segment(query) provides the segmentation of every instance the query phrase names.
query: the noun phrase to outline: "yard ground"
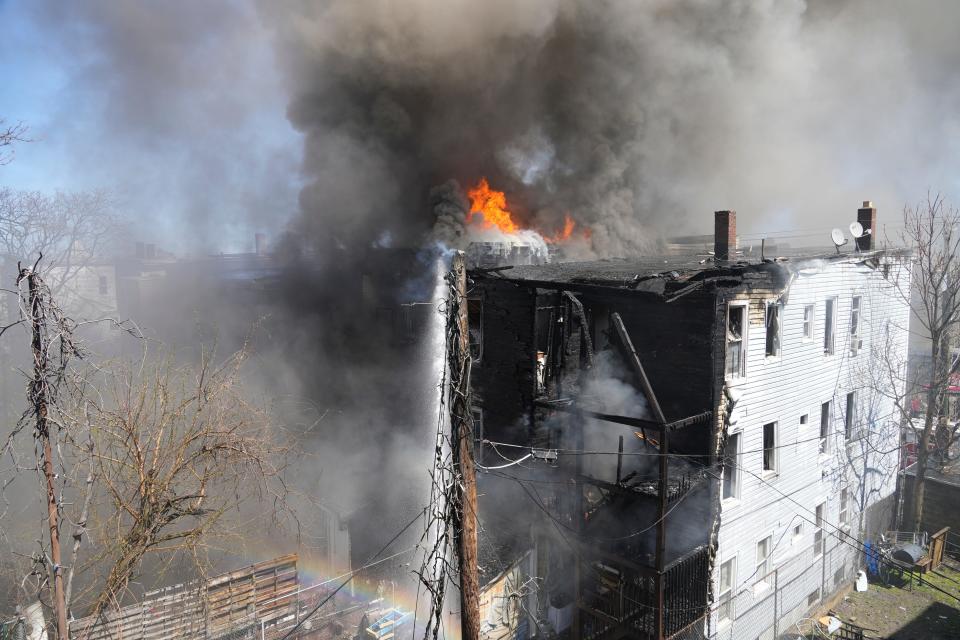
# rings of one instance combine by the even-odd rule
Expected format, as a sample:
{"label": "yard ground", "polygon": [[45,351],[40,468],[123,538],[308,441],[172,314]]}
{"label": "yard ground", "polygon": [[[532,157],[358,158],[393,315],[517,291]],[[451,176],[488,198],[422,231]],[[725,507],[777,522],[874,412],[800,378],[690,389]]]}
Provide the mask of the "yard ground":
{"label": "yard ground", "polygon": [[832,608],[840,619],[865,628],[869,637],[893,640],[960,640],[960,601],[949,594],[960,598],[960,564],[946,561],[936,572],[942,575],[926,573],[924,580],[948,593],[940,592],[928,585],[898,586],[884,586],[878,583],[870,583],[868,591],[860,593],[853,591]]}

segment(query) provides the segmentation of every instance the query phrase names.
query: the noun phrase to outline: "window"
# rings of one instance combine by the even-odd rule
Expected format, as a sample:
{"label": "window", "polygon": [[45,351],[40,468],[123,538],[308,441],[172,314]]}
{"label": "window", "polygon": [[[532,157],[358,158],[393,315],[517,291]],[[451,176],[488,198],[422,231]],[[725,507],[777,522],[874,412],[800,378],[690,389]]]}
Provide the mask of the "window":
{"label": "window", "polygon": [[772,545],[772,536],[768,536],[757,543],[756,560],[756,568],[755,577],[757,582],[763,582],[769,571],[769,561]]}
{"label": "window", "polygon": [[812,607],[820,598],[820,592],[819,588],[809,594],[807,600],[807,606]]}
{"label": "window", "polygon": [[824,321],[824,340],[823,345],[824,353],[830,355],[834,354],[834,338],[835,320],[836,298],[831,298],[826,300],[826,305]]}
{"label": "window", "polygon": [[804,307],[803,324],[803,330],[802,334],[804,340],[812,340],[813,336],[814,314],[815,306],[811,304]]}
{"label": "window", "polygon": [[738,378],[745,376],[745,350],[744,339],[746,327],[746,307],[742,305],[728,305],[727,332],[726,374],[728,378]]}
{"label": "window", "polygon": [[108,278],[104,275],[100,275],[98,279],[98,290],[100,295],[108,295]]}
{"label": "window", "polygon": [[855,392],[851,392],[846,395],[846,413],[844,417],[844,423],[845,439],[848,441],[852,439],[856,425],[856,399]]}
{"label": "window", "polygon": [[808,423],[808,414],[803,414],[802,416],[801,414],[799,421],[801,426],[807,425]]}
{"label": "window", "polygon": [[814,532],[814,558],[819,557],[823,552],[823,525],[825,508],[825,504],[822,503],[816,507],[815,524],[816,528]]}
{"label": "window", "polygon": [[848,488],[842,488],[840,495],[840,507],[838,519],[841,526],[847,524],[848,520]]}
{"label": "window", "polygon": [[781,325],[780,320],[781,312],[780,314],[781,306],[779,302],[775,302],[766,304],[766,356],[777,356],[780,352],[780,333]]}
{"label": "window", "polygon": [[470,355],[474,362],[479,362],[482,356],[483,315],[483,303],[482,299],[476,298],[469,298],[467,302],[468,314],[469,340]]}
{"label": "window", "polygon": [[736,558],[732,558],[721,564],[718,588],[718,617],[720,622],[732,619],[733,615],[732,606],[732,590],[735,580]]}
{"label": "window", "polygon": [[856,355],[859,351],[862,345],[862,341],[860,337],[861,303],[861,296],[854,296],[851,301],[850,322],[849,332],[850,334],[850,347],[851,355]]}
{"label": "window", "polygon": [[775,422],[763,425],[763,472],[776,472],[777,468],[777,458],[776,439],[777,423]]}
{"label": "window", "polygon": [[830,439],[832,411],[832,401],[828,401],[821,404],[820,433],[820,453],[828,453],[830,448]]}
{"label": "window", "polygon": [[733,433],[728,436],[724,459],[723,478],[723,499],[734,499],[739,498],[740,487],[739,486],[739,473],[738,462],[740,447],[740,433]]}
{"label": "window", "polygon": [[479,455],[479,449],[484,437],[483,428],[483,408],[471,407],[471,413],[473,420],[473,433],[478,455]]}
{"label": "window", "polygon": [[803,523],[801,522],[794,525],[792,531],[791,543],[795,545],[799,543],[802,538],[803,530]]}

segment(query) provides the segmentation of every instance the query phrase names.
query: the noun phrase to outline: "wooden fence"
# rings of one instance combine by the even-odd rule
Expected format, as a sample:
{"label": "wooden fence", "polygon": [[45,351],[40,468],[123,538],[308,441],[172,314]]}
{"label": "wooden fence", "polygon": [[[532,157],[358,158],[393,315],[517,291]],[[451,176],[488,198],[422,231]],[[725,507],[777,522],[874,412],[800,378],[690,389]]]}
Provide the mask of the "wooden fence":
{"label": "wooden fence", "polygon": [[142,602],[106,612],[97,620],[90,616],[71,622],[71,637],[80,640],[122,640],[211,639],[228,635],[239,626],[261,625],[273,627],[297,615],[297,599],[295,595],[298,589],[297,555],[291,554],[214,577],[205,582],[195,581],[148,592]]}

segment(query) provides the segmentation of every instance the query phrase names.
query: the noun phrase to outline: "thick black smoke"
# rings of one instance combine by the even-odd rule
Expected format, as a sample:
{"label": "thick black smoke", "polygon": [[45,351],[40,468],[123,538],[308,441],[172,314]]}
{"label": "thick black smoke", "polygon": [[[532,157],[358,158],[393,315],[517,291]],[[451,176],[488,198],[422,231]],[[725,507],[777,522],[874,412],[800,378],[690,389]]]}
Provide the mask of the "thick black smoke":
{"label": "thick black smoke", "polygon": [[958,96],[957,45],[940,26],[956,7],[939,3],[766,1],[762,2],[695,1],[627,2],[614,0],[450,1],[331,0],[323,3],[263,4],[263,13],[273,25],[291,93],[289,117],[306,138],[305,169],[311,184],[301,193],[301,230],[321,242],[357,245],[383,237],[414,244],[435,222],[428,194],[450,178],[466,185],[485,175],[522,208],[522,216],[548,232],[559,227],[566,212],[591,229],[594,251],[604,255],[625,255],[650,246],[660,234],[707,227],[712,210],[736,207],[745,226],[779,230],[845,223],[861,199],[874,199],[891,214],[929,186],[950,180],[950,155],[942,136],[957,136],[958,116],[947,108]]}

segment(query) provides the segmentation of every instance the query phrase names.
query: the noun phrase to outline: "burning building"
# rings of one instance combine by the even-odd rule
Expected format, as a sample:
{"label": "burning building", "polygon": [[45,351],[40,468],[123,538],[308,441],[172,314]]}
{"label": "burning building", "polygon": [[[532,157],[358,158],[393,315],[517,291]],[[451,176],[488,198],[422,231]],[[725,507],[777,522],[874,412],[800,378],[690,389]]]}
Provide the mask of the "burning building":
{"label": "burning building", "polygon": [[[526,587],[501,597],[523,607],[487,607],[498,619],[485,621],[488,637],[526,637],[564,631],[572,638],[773,638],[844,586],[863,564],[863,544],[887,529],[892,517],[899,431],[891,398],[899,391],[876,387],[877,358],[894,353],[905,357],[909,307],[897,293],[909,286],[909,258],[902,250],[878,250],[867,233],[849,250],[755,260],[738,258],[735,211],[716,212],[713,257],[675,255],[472,271],[469,289],[474,417],[480,473],[481,563],[485,552],[501,562],[482,574],[498,593],[506,576]],[[876,229],[876,210],[865,202],[861,220],[867,229]],[[527,581],[514,575],[527,566]]]}

